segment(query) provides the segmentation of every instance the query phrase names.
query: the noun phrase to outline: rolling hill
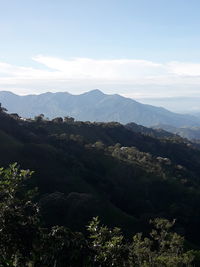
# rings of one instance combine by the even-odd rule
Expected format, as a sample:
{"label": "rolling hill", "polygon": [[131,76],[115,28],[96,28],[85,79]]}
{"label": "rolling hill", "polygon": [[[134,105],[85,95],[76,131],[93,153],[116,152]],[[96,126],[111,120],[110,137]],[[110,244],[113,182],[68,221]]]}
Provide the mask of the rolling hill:
{"label": "rolling hill", "polygon": [[37,186],[38,190],[37,200],[39,201],[44,223],[49,226],[58,225],[64,225],[74,230],[83,230],[88,221],[94,216],[99,216],[103,223],[114,226],[120,226],[125,233],[130,234],[140,231],[144,231],[150,218],[161,217],[176,218],[179,231],[184,232],[187,240],[199,245],[200,233],[198,226],[200,215],[200,150],[190,142],[174,135],[170,135],[164,131],[160,132],[149,130],[137,125],[131,125],[131,129],[118,123],[96,123],[76,121],[67,122],[52,120],[35,120],[25,121],[9,115],[4,112],[0,112],[0,165],[5,167],[14,162],[18,162],[21,168],[35,170],[32,179],[29,183],[30,188]]}

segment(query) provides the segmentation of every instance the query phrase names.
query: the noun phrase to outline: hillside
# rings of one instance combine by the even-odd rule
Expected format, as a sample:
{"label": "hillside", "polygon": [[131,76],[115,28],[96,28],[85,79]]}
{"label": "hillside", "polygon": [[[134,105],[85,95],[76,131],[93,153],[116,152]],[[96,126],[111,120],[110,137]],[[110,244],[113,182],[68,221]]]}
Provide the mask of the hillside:
{"label": "hillside", "polygon": [[153,127],[152,126],[153,130],[160,131],[167,131],[173,134],[178,135],[184,138],[186,138],[195,142],[199,142],[200,138],[200,127],[175,127],[170,125],[166,125],[160,124],[161,125],[157,125]]}
{"label": "hillside", "polygon": [[153,137],[160,138],[177,138],[179,137],[175,134],[177,133],[172,133],[171,131],[163,130],[162,127],[158,127],[151,128],[145,127],[132,122],[125,125],[126,128],[134,132]]}
{"label": "hillside", "polygon": [[184,115],[171,112],[163,108],[142,104],[132,99],[126,98],[116,94],[114,95],[107,95],[98,90],[94,90],[80,95],[74,95],[67,93],[46,93],[39,95],[18,96],[10,92],[2,91],[0,93],[0,103],[7,108],[10,113],[17,113],[23,117],[33,117],[39,114],[43,114],[47,117],[51,118],[59,116],[71,116],[78,120],[85,121],[102,121],[106,122],[113,121],[119,122],[124,124],[132,122],[146,126],[150,126],[160,124],[168,124],[176,127],[189,126],[200,126],[200,121],[197,117],[190,115]]}
{"label": "hillside", "polygon": [[22,168],[34,170],[33,178],[29,184],[30,188],[37,186],[39,191],[38,198],[46,225],[64,225],[76,230],[82,230],[91,218],[98,215],[103,223],[113,226],[120,226],[126,234],[134,233],[138,231],[146,231],[149,219],[157,217],[177,218],[177,230],[185,233],[186,239],[193,243],[200,245],[200,232],[197,227],[200,217],[200,151],[190,143],[180,138],[174,137],[153,137],[131,131],[119,123],[95,123],[75,121],[62,122],[57,120],[51,121],[42,120],[32,121],[25,121],[16,119],[1,111],[0,116],[0,166],[6,166],[13,162],[18,162]]}

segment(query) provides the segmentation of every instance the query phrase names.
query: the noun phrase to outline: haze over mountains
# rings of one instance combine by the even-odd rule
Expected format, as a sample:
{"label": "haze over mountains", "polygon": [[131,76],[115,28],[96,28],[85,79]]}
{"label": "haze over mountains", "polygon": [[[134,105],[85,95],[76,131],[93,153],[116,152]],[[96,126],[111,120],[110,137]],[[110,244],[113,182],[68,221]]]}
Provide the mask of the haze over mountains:
{"label": "haze over mountains", "polygon": [[155,106],[161,106],[174,112],[181,113],[186,113],[194,115],[200,117],[200,104],[199,106],[200,101],[200,97],[197,96],[195,97],[190,96],[186,97],[178,96],[180,97],[174,97],[171,96],[167,97],[160,97],[152,98],[154,97],[148,98],[142,98],[141,97],[140,102],[144,104],[149,104]]}
{"label": "haze over mountains", "polygon": [[146,126],[152,126],[161,124],[175,126],[175,127],[194,126],[200,126],[200,119],[194,116],[174,113],[161,107],[157,107],[140,103],[132,99],[123,97],[117,94],[109,95],[105,94],[99,90],[96,89],[79,95],[73,95],[66,92],[51,93],[49,92],[38,95],[32,95],[20,96],[7,91],[0,91],[0,101],[4,107],[8,109],[9,112],[17,113],[21,116],[26,117],[33,117],[41,113],[50,118],[61,116],[73,116],[76,120],[89,121],[102,121],[107,122],[112,121],[116,121],[124,124],[132,122]]}

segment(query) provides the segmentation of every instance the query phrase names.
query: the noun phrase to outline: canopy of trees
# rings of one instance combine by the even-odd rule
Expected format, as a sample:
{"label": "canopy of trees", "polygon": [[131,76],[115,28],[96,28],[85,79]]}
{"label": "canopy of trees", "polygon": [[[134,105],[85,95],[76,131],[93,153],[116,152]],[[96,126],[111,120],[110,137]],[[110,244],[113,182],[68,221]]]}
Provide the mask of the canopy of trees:
{"label": "canopy of trees", "polygon": [[[129,129],[118,123],[96,123],[75,121],[70,118],[64,119],[48,120],[43,116],[38,120],[26,120],[7,114],[3,107],[0,112],[0,166],[6,166],[17,161],[23,169],[35,170],[30,179],[26,180],[27,191],[32,191],[36,186],[38,190],[34,200],[39,208],[42,219],[43,228],[51,229],[56,226],[62,229],[69,228],[71,233],[81,232],[87,236],[86,226],[93,218],[98,216],[99,220],[110,229],[117,227],[122,229],[125,241],[139,232],[143,232],[145,237],[152,230],[148,223],[150,219],[163,218],[172,221],[176,217],[176,223],[173,227],[176,233],[185,237],[187,245],[189,249],[200,247],[200,231],[199,227],[200,215],[200,153],[199,146],[177,136],[165,134],[157,135],[150,133],[142,128],[142,133],[137,130]],[[25,217],[26,211],[24,210],[26,196],[23,201],[19,198],[19,210]],[[38,218],[37,209],[33,208],[33,218]],[[35,226],[37,229],[37,219],[35,219]]]}
{"label": "canopy of trees", "polygon": [[184,238],[170,230],[176,221],[171,222],[165,219],[158,218],[150,222],[155,226],[148,237],[143,237],[141,233],[134,235],[132,240],[126,240],[122,234],[119,228],[110,229],[106,226],[101,226],[97,217],[90,222],[87,228],[87,233],[73,232],[69,229],[63,226],[44,227],[39,209],[38,203],[33,201],[35,195],[37,190],[30,191],[27,187],[27,179],[29,179],[32,173],[28,170],[19,170],[16,164],[12,164],[8,169],[0,168],[0,190],[1,194],[0,211],[0,262],[1,266],[50,266],[54,267],[75,266],[92,266],[103,266],[107,267],[112,266],[131,266],[159,266],[191,266],[196,254],[197,256],[199,251],[184,251]]}

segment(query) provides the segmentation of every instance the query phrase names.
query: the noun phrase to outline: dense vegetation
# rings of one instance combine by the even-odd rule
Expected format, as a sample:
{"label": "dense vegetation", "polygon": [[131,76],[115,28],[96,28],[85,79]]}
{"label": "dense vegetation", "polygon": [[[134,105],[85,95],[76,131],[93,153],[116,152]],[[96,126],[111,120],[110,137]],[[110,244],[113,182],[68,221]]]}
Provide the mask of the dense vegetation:
{"label": "dense vegetation", "polygon": [[27,266],[72,267],[87,267],[102,266],[106,267],[113,266],[137,267],[154,266],[167,266],[171,267],[182,266],[192,266],[199,253],[198,251],[184,251],[184,238],[171,231],[175,221],[171,222],[165,219],[155,219],[150,223],[154,224],[154,228],[151,232],[149,237],[143,237],[141,233],[134,235],[132,241],[125,240],[119,228],[110,229],[105,226],[101,226],[98,218],[94,218],[87,227],[87,234],[84,235],[79,232],[73,232],[69,229],[62,226],[44,227],[40,213],[38,204],[33,202],[33,198],[37,191],[28,190],[26,182],[32,173],[28,170],[19,170],[15,163],[7,169],[0,168],[0,190],[1,194],[0,211],[0,266],[21,267]]}
{"label": "dense vegetation", "polygon": [[[0,166],[6,166],[17,161],[23,169],[35,170],[31,177],[26,182],[27,188],[31,190],[38,187],[38,193],[33,197],[39,207],[44,229],[52,229],[56,226],[62,229],[70,228],[71,233],[82,231],[83,235],[87,235],[86,226],[93,217],[98,216],[101,222],[109,227],[120,227],[126,239],[139,232],[146,234],[152,230],[149,224],[149,219],[162,218],[172,220],[176,218],[174,229],[178,234],[185,236],[187,247],[191,249],[200,247],[200,231],[199,227],[200,215],[200,151],[197,145],[173,135],[154,136],[152,131],[150,135],[129,129],[118,123],[95,123],[75,121],[71,118],[56,118],[50,121],[41,116],[37,116],[34,120],[22,120],[15,114],[8,115],[1,106],[0,119]],[[33,213],[37,213],[37,209],[33,209]],[[37,224],[38,214],[34,222]],[[33,230],[34,234],[38,232]]]}

